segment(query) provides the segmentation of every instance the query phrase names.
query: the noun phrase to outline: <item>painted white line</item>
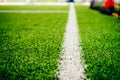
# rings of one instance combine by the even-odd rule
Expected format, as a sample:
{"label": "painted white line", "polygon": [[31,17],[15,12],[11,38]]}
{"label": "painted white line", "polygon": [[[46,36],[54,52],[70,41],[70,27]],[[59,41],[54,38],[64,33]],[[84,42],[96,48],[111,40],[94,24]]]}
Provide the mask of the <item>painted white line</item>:
{"label": "painted white line", "polygon": [[26,5],[26,3],[24,2],[0,2],[0,5]]}
{"label": "painted white line", "polygon": [[51,6],[68,6],[70,4],[66,2],[37,2],[33,4],[38,5],[45,5],[48,6],[46,5]]}
{"label": "painted white line", "polygon": [[85,80],[86,78],[82,62],[80,55],[81,57],[81,49],[79,45],[80,45],[79,40],[78,27],[76,19],[76,15],[74,7],[74,3],[71,3],[70,6],[70,8],[68,20],[66,27],[66,32],[64,36],[64,41],[62,49],[63,48],[61,55],[61,60],[59,65],[58,68],[59,69],[58,76],[60,79],[61,80]]}
{"label": "painted white line", "polygon": [[67,13],[69,11],[65,10],[0,10],[0,13]]}
{"label": "painted white line", "polygon": [[39,5],[40,7],[40,5],[53,6],[68,6],[70,4],[66,2],[35,2],[31,3],[21,2],[0,2],[0,5]]}

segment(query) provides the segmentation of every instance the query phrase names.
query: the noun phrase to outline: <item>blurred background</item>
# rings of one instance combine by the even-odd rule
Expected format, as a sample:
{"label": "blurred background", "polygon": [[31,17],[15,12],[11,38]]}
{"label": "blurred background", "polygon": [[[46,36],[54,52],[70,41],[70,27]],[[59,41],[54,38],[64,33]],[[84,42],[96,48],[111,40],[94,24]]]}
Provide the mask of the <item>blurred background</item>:
{"label": "blurred background", "polygon": [[[37,3],[42,2],[69,2],[74,0],[0,0],[0,3],[7,2],[23,2],[30,3],[39,2]],[[88,2],[88,3],[92,0],[75,0],[73,1],[79,3],[84,2]],[[101,3],[105,0],[96,0],[96,2]],[[115,0],[116,3],[120,3],[120,0]]]}

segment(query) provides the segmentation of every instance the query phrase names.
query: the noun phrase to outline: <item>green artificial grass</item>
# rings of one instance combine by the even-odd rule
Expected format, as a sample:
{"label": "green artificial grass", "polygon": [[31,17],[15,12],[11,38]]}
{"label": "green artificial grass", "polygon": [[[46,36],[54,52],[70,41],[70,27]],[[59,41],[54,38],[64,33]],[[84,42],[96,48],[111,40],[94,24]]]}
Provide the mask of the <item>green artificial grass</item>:
{"label": "green artificial grass", "polygon": [[76,9],[77,14],[77,18],[79,26],[80,32],[80,36],[82,40],[82,45],[81,45],[83,49],[83,56],[85,60],[85,64],[87,65],[87,68],[85,69],[87,77],[88,78],[91,80],[119,80],[120,78],[120,20],[112,16],[104,15],[95,10],[91,10],[87,7],[83,6],[77,6]]}
{"label": "green artificial grass", "polygon": [[61,49],[61,45],[63,41],[63,36],[65,31],[65,27],[67,19],[67,13],[35,13],[26,13],[28,14],[22,13],[0,13],[0,80],[54,80],[52,79],[56,78],[55,73],[57,66]]}
{"label": "green artificial grass", "polygon": [[0,10],[68,10],[69,6],[51,6],[37,5],[0,5]]}

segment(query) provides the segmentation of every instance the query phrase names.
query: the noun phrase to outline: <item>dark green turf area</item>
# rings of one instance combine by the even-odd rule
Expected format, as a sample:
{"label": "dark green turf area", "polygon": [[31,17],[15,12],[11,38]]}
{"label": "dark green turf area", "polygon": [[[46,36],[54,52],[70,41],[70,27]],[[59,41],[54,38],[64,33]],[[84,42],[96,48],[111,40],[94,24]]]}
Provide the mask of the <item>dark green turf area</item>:
{"label": "dark green turf area", "polygon": [[0,10],[68,10],[69,6],[58,6],[60,5],[56,6],[51,6],[37,5],[0,5]]}
{"label": "dark green turf area", "polygon": [[92,80],[120,80],[120,20],[119,20],[113,16],[109,16],[105,15],[102,14],[97,11],[93,10],[91,10],[87,7],[83,6],[76,6],[77,17],[80,31],[80,36],[82,40],[82,45],[81,45],[83,49],[83,56],[85,60],[85,64],[87,65],[86,72],[87,78],[91,79]]}
{"label": "dark green turf area", "polygon": [[59,56],[61,49],[61,45],[63,41],[63,36],[65,31],[65,27],[67,19],[67,13],[26,13],[28,14],[22,13],[0,13],[0,80],[52,80],[56,77],[55,75],[55,71],[56,71],[59,58]]}

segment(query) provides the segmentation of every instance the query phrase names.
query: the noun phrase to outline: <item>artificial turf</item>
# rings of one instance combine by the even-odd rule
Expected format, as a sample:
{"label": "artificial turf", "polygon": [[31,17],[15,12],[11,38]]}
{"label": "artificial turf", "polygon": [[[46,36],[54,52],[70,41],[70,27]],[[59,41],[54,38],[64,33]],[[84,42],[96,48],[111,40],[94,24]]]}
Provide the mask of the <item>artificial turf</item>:
{"label": "artificial turf", "polygon": [[61,50],[61,46],[65,29],[65,27],[67,19],[67,13],[23,13],[0,13],[0,80],[52,80],[56,77],[55,74],[56,74],[55,71],[56,71],[59,58],[59,55]]}
{"label": "artificial turf", "polygon": [[104,15],[100,13],[99,12],[94,10],[90,10],[88,7],[84,6],[76,6],[77,20],[78,20],[79,30],[80,36],[82,40],[82,45],[81,45],[83,49],[83,58],[85,59],[85,63],[87,66],[85,70],[86,72],[87,78],[91,80],[119,80],[120,78],[120,20],[112,16]]}
{"label": "artificial turf", "polygon": [[51,6],[37,5],[0,5],[0,10],[68,10],[68,7],[70,6],[58,6],[60,5],[56,6],[52,6],[51,4]]}

